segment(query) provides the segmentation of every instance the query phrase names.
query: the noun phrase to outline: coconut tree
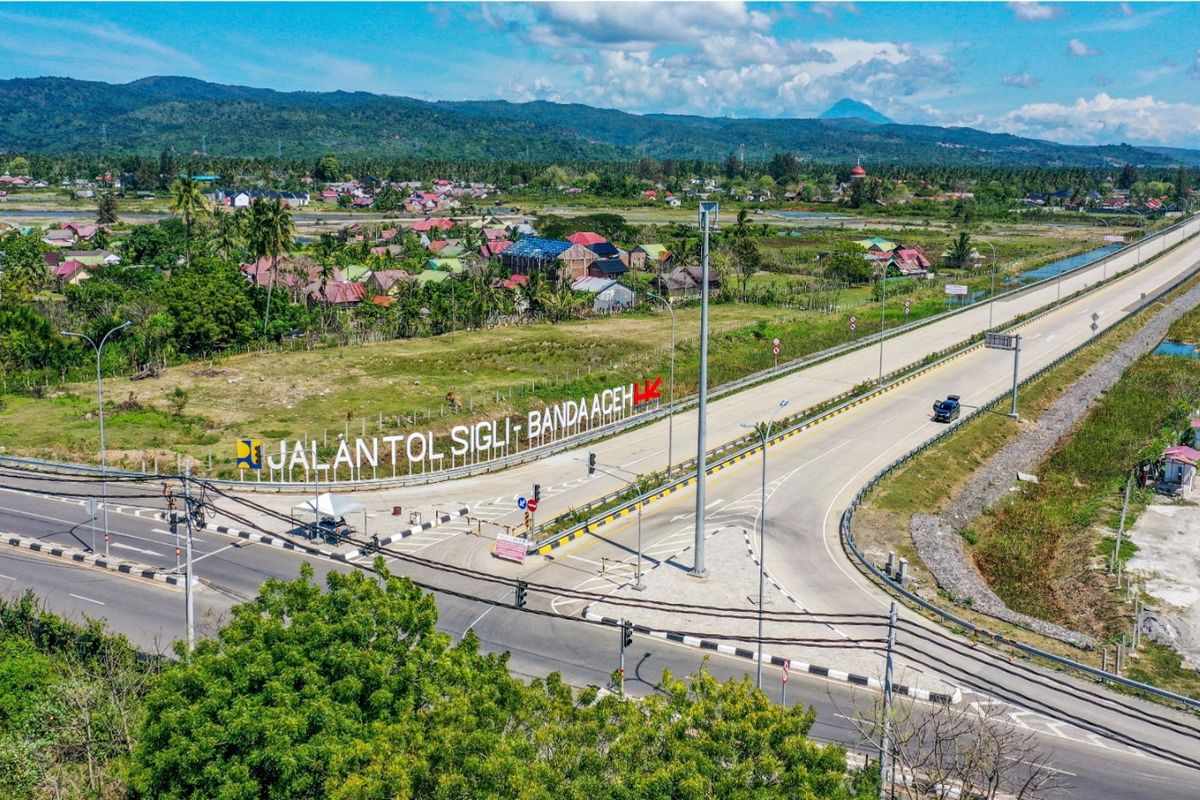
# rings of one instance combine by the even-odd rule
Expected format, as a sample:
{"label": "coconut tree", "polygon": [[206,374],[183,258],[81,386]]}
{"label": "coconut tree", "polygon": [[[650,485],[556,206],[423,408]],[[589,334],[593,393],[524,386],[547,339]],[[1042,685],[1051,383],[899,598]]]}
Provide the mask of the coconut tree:
{"label": "coconut tree", "polygon": [[208,213],[208,202],[203,192],[201,183],[189,176],[176,179],[170,186],[170,209],[173,214],[183,217],[185,224],[185,261],[190,267],[190,241],[194,218]]}
{"label": "coconut tree", "polygon": [[212,236],[212,243],[217,253],[224,259],[230,259],[243,245],[241,220],[233,213],[223,212],[215,214]]}
{"label": "coconut tree", "polygon": [[964,230],[959,232],[956,238],[952,241],[947,253],[947,259],[949,263],[956,267],[961,268],[965,267],[971,259],[973,249],[973,245],[970,234]]}
{"label": "coconut tree", "polygon": [[271,266],[263,331],[265,336],[268,329],[270,311],[279,258],[281,254],[290,252],[294,240],[295,228],[290,209],[279,199],[269,202],[257,197],[252,205],[250,215],[250,236],[253,254],[257,259],[269,256],[271,260]]}

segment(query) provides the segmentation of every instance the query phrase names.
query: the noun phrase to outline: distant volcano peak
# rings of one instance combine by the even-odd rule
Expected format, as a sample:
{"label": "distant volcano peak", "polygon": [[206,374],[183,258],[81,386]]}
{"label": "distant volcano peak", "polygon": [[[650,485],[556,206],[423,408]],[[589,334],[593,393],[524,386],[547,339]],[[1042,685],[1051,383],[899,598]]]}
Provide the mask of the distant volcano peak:
{"label": "distant volcano peak", "polygon": [[893,120],[877,111],[867,104],[850,98],[843,98],[819,115],[818,119],[858,119],[873,124],[880,125],[895,124]]}

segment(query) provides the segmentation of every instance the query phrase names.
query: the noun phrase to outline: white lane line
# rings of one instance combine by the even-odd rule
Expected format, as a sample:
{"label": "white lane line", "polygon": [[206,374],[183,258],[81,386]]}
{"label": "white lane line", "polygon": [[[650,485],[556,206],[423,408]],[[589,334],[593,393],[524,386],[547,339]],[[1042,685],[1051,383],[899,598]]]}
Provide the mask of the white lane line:
{"label": "white lane line", "polygon": [[89,602],[100,605],[106,605],[104,602],[72,593],[69,593],[69,596],[72,597]]}
{"label": "white lane line", "polygon": [[[172,536],[176,536],[171,531],[153,527],[152,532]],[[205,544],[204,540],[200,539],[193,535],[192,540],[193,544]],[[182,529],[178,535],[182,538],[185,535]]]}
{"label": "white lane line", "polygon": [[240,547],[244,548],[255,544],[255,542],[247,542],[245,543],[237,542],[222,547],[199,556],[194,556],[192,561],[195,562],[230,549]]}
{"label": "white lane line", "polygon": [[112,542],[110,547],[129,550],[144,554],[158,556],[162,556],[163,554],[159,552],[120,543],[121,542]]}
{"label": "white lane line", "polygon": [[0,574],[0,579],[5,579],[14,581],[16,580],[14,577],[6,575]]}

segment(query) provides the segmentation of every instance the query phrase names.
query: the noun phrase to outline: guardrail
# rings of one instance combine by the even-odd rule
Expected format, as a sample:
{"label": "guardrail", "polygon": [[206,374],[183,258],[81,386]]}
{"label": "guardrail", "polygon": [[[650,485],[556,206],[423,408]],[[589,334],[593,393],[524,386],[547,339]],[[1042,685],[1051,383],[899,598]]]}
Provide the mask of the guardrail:
{"label": "guardrail", "polygon": [[[1148,693],[1200,712],[1200,701],[1099,669],[1040,649],[979,626],[926,600],[898,583],[873,564],[858,548],[853,535],[853,515],[868,494],[890,473],[927,449],[955,433],[961,425],[990,409],[1008,400],[1011,391],[1005,391],[961,418],[959,422],[895,459],[873,476],[854,496],[840,519],[840,536],[843,546],[864,569],[890,591],[932,613],[944,622],[960,626],[978,638],[1015,649],[1031,657],[1043,659],[1059,666],[1106,682],[1119,684],[1131,689]],[[1050,362],[1022,380],[1018,385],[1025,386],[1059,365],[1099,338],[1107,335],[1120,325],[1113,325]],[[1148,307],[1184,284],[1200,273],[1200,261],[1189,272],[1151,297],[1147,296],[1131,311],[1130,316]]]}
{"label": "guardrail", "polygon": [[[362,491],[390,487],[416,486],[486,474],[533,461],[654,422],[694,406],[699,399],[693,396],[625,420],[515,454],[471,465],[411,475],[351,481],[323,481],[319,487],[331,491]],[[881,337],[876,334],[829,348],[814,354],[754,373],[710,390],[708,398],[716,399],[878,344]],[[1160,242],[1200,220],[1194,216],[1184,219],[1144,239],[1050,277],[1014,288],[989,298],[986,302],[992,302],[1035,290],[1074,273],[1095,268],[1154,242]],[[232,489],[275,492],[312,490],[316,484],[305,482],[248,481],[208,478],[208,483]],[[975,309],[982,305],[981,301],[888,329],[882,339],[890,339]],[[96,476],[102,472],[99,466],[60,463],[37,459],[0,456],[0,463],[17,463],[27,466],[67,470]],[[119,471],[109,468],[107,474],[138,477],[150,480],[174,476],[131,471]],[[1136,262],[1121,274],[1143,267],[1146,262]],[[900,374],[913,368],[911,364],[883,377]],[[674,468],[672,474],[694,462],[694,458]],[[825,402],[836,402],[850,393],[844,393]],[[1159,256],[1169,248],[1163,246],[1154,256]],[[1176,246],[1191,237],[1185,235]],[[1004,323],[1011,326],[1015,320]]]}
{"label": "guardrail", "polygon": [[[632,484],[565,512],[529,532],[528,553],[543,553],[691,484],[696,479],[695,460],[694,456],[671,470],[666,481],[636,496],[628,497]],[[782,421],[780,432],[768,439],[768,447],[888,391],[980,346],[985,332],[980,332],[957,344],[937,352],[885,376],[885,382],[865,391],[854,389]],[[707,451],[707,475],[761,451],[762,446],[757,440],[757,434],[747,434]],[[1136,263],[1130,267],[1090,286],[1076,291],[1067,297],[1009,321],[1000,330],[1014,330],[1029,324],[1145,266]],[[575,524],[559,529],[562,520],[594,511],[598,512]],[[1155,255],[1160,256],[1197,235],[1193,233]]]}

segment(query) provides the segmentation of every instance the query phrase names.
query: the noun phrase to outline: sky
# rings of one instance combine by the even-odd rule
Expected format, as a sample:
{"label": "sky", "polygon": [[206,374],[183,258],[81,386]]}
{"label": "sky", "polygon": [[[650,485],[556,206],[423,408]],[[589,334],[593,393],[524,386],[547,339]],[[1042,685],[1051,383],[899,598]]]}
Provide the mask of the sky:
{"label": "sky", "polygon": [[1041,1],[1001,3],[801,3],[677,2],[457,3],[0,3],[0,78],[53,75],[121,83],[152,75],[184,75],[216,82],[284,90],[358,90],[431,100],[492,99],[576,102],[640,113],[676,113],[746,117],[811,117],[846,96],[866,102],[900,123],[959,125],[1077,144],[1119,143],[1200,147],[1200,3],[1053,3]]}

